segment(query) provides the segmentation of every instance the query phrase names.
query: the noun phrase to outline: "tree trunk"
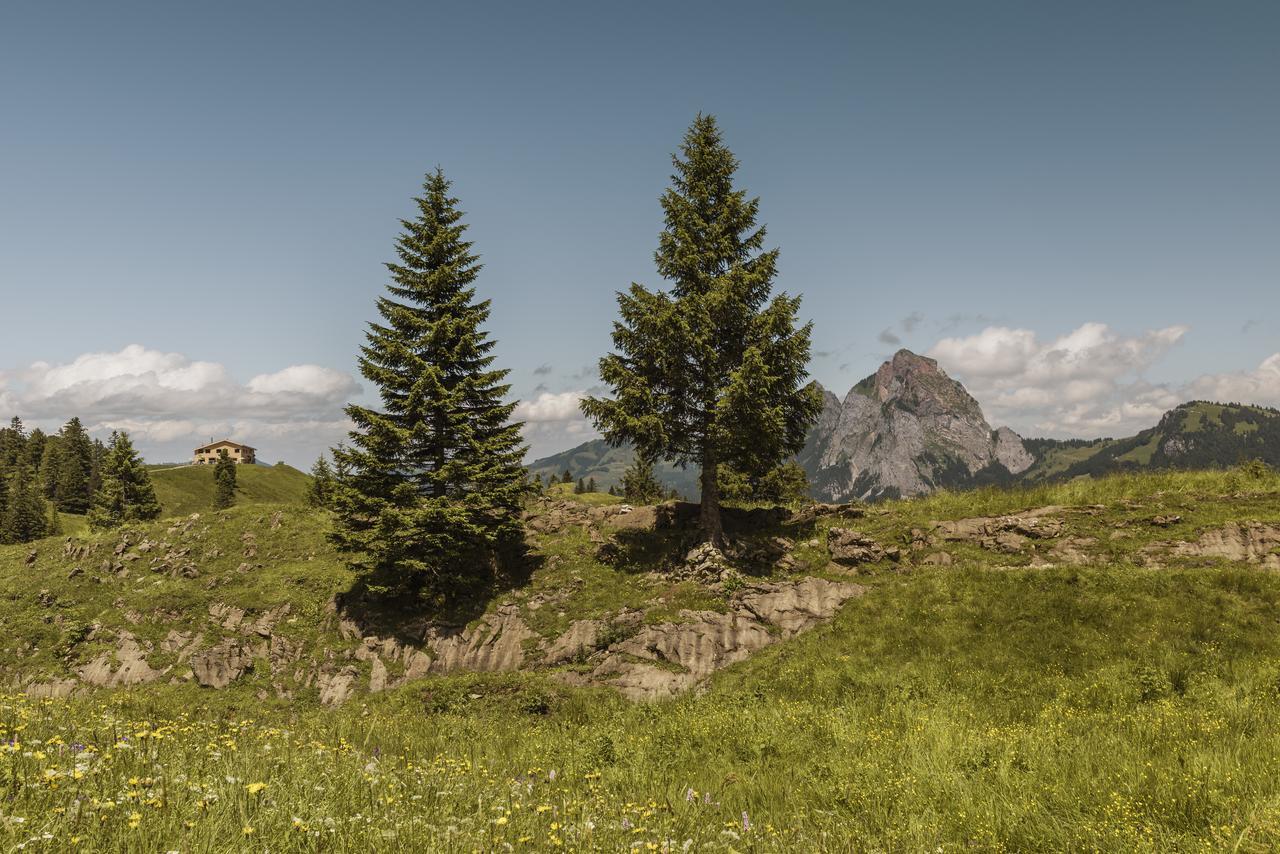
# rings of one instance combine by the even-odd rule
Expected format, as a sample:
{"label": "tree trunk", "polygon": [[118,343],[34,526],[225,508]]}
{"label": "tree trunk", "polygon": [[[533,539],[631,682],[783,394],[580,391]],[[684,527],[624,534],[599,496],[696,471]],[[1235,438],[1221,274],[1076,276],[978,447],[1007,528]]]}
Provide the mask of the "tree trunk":
{"label": "tree trunk", "polygon": [[720,504],[717,464],[714,454],[708,450],[703,453],[701,467],[700,527],[704,539],[719,549],[724,549],[724,540]]}

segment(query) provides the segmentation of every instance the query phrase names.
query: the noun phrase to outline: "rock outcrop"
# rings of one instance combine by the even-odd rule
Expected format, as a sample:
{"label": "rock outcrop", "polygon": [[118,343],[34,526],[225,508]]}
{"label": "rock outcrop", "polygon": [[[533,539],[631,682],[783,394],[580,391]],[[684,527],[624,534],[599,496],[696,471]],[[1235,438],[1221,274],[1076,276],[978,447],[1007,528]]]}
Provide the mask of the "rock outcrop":
{"label": "rock outcrop", "polygon": [[1005,427],[993,432],[976,401],[961,384],[947,376],[933,360],[901,349],[873,375],[860,382],[842,400],[824,390],[825,406],[798,459],[810,477],[816,497],[830,501],[923,495],[937,488],[972,485],[985,475],[995,480],[1022,472],[1035,462],[1017,434]]}
{"label": "rock outcrop", "polygon": [[793,636],[833,616],[845,602],[866,592],[861,585],[810,578],[799,582],[751,585],[731,597],[728,612],[685,612],[686,621],[646,626],[633,636],[613,644],[588,661],[595,666],[586,674],[564,672],[560,678],[575,684],[608,684],[632,699],[649,700],[673,696],[695,687],[717,670],[740,661],[764,647]]}

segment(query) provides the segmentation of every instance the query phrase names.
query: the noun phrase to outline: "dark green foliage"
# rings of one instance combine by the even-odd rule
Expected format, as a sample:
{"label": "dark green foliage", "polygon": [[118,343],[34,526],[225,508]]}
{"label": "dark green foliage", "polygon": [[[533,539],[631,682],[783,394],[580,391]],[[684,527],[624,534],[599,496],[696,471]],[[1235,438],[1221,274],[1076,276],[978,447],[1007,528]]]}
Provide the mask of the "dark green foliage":
{"label": "dark green foliage", "polygon": [[585,488],[585,492],[589,493],[593,493],[597,492],[597,485],[594,477],[588,479]]}
{"label": "dark green foliage", "polygon": [[575,485],[574,494],[582,494],[588,491],[582,478],[579,478]]}
{"label": "dark green foliage", "polygon": [[521,462],[524,453],[519,424],[509,420],[515,403],[505,403],[507,370],[493,370],[492,342],[482,328],[490,313],[489,300],[476,300],[473,284],[480,269],[448,181],[438,169],[427,177],[415,220],[402,220],[403,231],[397,242],[398,263],[387,264],[392,280],[377,306],[383,322],[371,324],[359,363],[362,375],[379,388],[384,412],[352,404],[346,411],[357,427],[351,434],[352,446],[334,450],[337,473],[332,494],[338,522],[332,540],[370,579],[372,588],[415,591],[430,597],[488,582],[497,564],[494,556],[520,539],[520,505],[529,488]]}
{"label": "dark green foliage", "polygon": [[620,319],[614,326],[613,341],[618,352],[606,355],[600,362],[601,379],[613,389],[613,398],[584,398],[582,408],[612,445],[630,440],[647,460],[664,458],[701,467],[702,534],[714,543],[722,541],[718,473],[721,462],[753,475],[763,474],[802,448],[808,427],[821,411],[822,399],[816,384],[803,385],[810,348],[810,324],[797,326],[798,297],[772,294],[778,251],[764,249],[765,229],[756,225],[759,202],[733,186],[738,161],[723,142],[713,117],[699,114],[685,136],[670,187],[661,198],[665,224],[655,256],[658,273],[671,284],[670,292],[652,291],[638,284],[618,296]]}
{"label": "dark green foliage", "polygon": [[42,491],[46,498],[53,501],[56,497],[57,484],[61,465],[61,439],[55,434],[46,441],[39,468],[39,477]]}
{"label": "dark green foliage", "polygon": [[803,468],[794,460],[790,460],[773,468],[763,475],[754,477],[735,470],[728,466],[721,465],[722,494],[725,500],[743,503],[762,503],[785,504],[803,501],[809,496],[809,481]]}
{"label": "dark green foliage", "polygon": [[561,478],[561,482],[566,484],[573,483],[573,477],[570,471],[566,469],[563,474]]}
{"label": "dark green foliage", "polygon": [[88,516],[90,527],[97,529],[113,528],[127,523],[158,518],[161,510],[148,472],[132,445],[127,432],[112,433],[110,445],[100,467],[101,487],[94,495]]}
{"label": "dark green foliage", "polygon": [[236,463],[232,460],[225,449],[220,449],[218,455],[218,459],[214,467],[215,490],[212,505],[215,510],[227,509],[235,504],[236,478]]}
{"label": "dark green foliage", "polygon": [[[57,475],[52,475],[54,487],[52,496],[60,511],[68,513],[82,514],[88,511],[96,484],[94,477],[98,452],[78,418],[73,417],[59,432],[56,455]],[[46,489],[51,475],[46,472]]]}
{"label": "dark green foliage", "polygon": [[49,511],[32,467],[20,457],[8,475],[6,487],[7,496],[2,517],[0,517],[0,543],[22,543],[45,537],[49,532]]}
{"label": "dark green foliage", "polygon": [[314,507],[328,507],[331,501],[334,477],[333,470],[325,456],[321,455],[311,469],[310,473],[312,478],[308,488],[307,497],[308,505]]}
{"label": "dark green foliage", "polygon": [[662,484],[655,478],[653,464],[638,455],[632,464],[623,475],[621,493],[627,501],[638,504],[652,504],[662,499],[664,493]]}

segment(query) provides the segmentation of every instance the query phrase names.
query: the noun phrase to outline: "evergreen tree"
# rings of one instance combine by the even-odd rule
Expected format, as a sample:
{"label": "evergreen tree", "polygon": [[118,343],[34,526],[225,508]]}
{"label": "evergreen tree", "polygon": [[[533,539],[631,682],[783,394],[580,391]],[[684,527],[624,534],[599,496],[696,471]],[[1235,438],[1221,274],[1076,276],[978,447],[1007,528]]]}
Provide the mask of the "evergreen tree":
{"label": "evergreen tree", "polygon": [[655,477],[653,464],[638,454],[631,465],[623,472],[621,488],[623,497],[629,502],[640,504],[651,504],[661,500],[663,493],[662,485]]}
{"label": "evergreen tree", "polygon": [[448,182],[439,168],[427,177],[415,220],[402,220],[403,231],[397,242],[398,263],[387,264],[392,280],[377,306],[383,322],[371,324],[359,363],[362,375],[380,389],[383,412],[353,404],[345,410],[357,428],[350,434],[352,447],[335,451],[335,461],[345,474],[335,480],[333,500],[338,519],[333,541],[358,567],[400,587],[435,596],[485,581],[500,552],[520,539],[520,506],[529,489],[522,464],[525,449],[518,424],[509,420],[515,404],[503,402],[510,388],[504,381],[508,371],[492,368],[494,343],[482,328],[490,313],[490,302],[476,299],[473,284],[480,269]]}
{"label": "evergreen tree", "polygon": [[26,461],[20,459],[12,469],[8,481],[8,496],[3,517],[0,521],[0,542],[13,543],[24,543],[46,536],[48,532],[48,509],[31,467]]}
{"label": "evergreen tree", "polygon": [[23,457],[26,443],[26,432],[21,418],[17,416],[12,416],[9,427],[0,431],[0,472],[11,473],[16,469],[19,462]]}
{"label": "evergreen tree", "polygon": [[161,511],[149,474],[132,445],[127,432],[112,433],[110,445],[100,467],[101,487],[94,495],[88,516],[89,525],[95,529],[113,528],[131,522],[157,518]]}
{"label": "evergreen tree", "polygon": [[23,453],[23,459],[31,469],[36,482],[40,482],[40,468],[48,438],[41,428],[35,428],[29,435]]}
{"label": "evergreen tree", "polygon": [[574,494],[582,494],[586,492],[585,484],[583,479],[579,478],[575,485]]}
{"label": "evergreen tree", "polygon": [[615,485],[610,485],[608,492],[609,496],[617,496],[618,492]]}
{"label": "evergreen tree", "polygon": [[218,453],[218,459],[214,467],[215,492],[213,502],[213,509],[218,510],[229,508],[234,505],[237,475],[236,466],[225,449],[220,449]]}
{"label": "evergreen tree", "polygon": [[588,493],[593,493],[597,492],[597,485],[595,480],[593,477],[588,479],[585,491]]}
{"label": "evergreen tree", "polygon": [[39,474],[42,491],[46,498],[52,501],[56,499],[56,493],[62,458],[61,449],[61,442],[59,436],[55,435],[50,437],[46,443],[39,469]]}
{"label": "evergreen tree", "polygon": [[68,513],[83,514],[89,510],[94,489],[95,447],[78,418],[74,417],[60,430],[58,445],[58,464],[53,497],[60,511]]}
{"label": "evergreen tree", "polygon": [[311,507],[328,507],[330,502],[333,487],[334,473],[325,456],[321,455],[311,469],[312,479],[308,489],[307,502]]}
{"label": "evergreen tree", "polygon": [[45,536],[57,536],[63,534],[62,524],[56,505],[50,502],[45,502],[48,509],[48,516]]}
{"label": "evergreen tree", "polygon": [[718,475],[721,462],[752,474],[763,473],[802,447],[807,428],[821,410],[821,396],[815,384],[802,385],[809,356],[811,323],[796,327],[799,298],[782,293],[771,297],[778,250],[763,251],[766,229],[756,226],[759,202],[732,184],[738,161],[724,144],[714,117],[699,114],[685,136],[670,187],[661,198],[665,224],[655,257],[658,273],[672,284],[669,292],[652,291],[638,284],[618,296],[620,316],[612,335],[616,351],[600,361],[601,378],[614,390],[613,398],[584,398],[582,408],[614,447],[630,440],[642,455],[701,467],[701,531],[715,545],[723,544]]}
{"label": "evergreen tree", "polygon": [[90,495],[96,493],[102,482],[102,471],[109,449],[100,439],[93,439],[91,446],[91,454]]}
{"label": "evergreen tree", "polygon": [[563,473],[561,479],[561,483],[569,484],[574,482],[570,470],[566,469]]}

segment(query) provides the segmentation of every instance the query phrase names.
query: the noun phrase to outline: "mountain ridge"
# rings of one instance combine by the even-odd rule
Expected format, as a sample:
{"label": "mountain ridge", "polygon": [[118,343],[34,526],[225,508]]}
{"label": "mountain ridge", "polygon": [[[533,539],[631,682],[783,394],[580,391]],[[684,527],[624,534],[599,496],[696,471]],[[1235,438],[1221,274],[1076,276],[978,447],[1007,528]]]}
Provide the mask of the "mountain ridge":
{"label": "mountain ridge", "polygon": [[[1280,468],[1280,410],[1246,404],[1188,401],[1166,412],[1157,424],[1130,437],[1086,440],[1026,439],[1007,426],[991,427],[975,398],[932,359],[903,349],[840,397],[819,384],[825,403],[797,459],[810,479],[812,496],[825,501],[870,500],[926,494],[940,488],[961,489],[990,484],[1033,482],[1145,469],[1220,468],[1255,458]],[[532,462],[528,469],[540,475],[570,473],[574,479],[594,477],[601,491],[620,484],[621,474],[635,457],[630,446],[611,447],[601,438]],[[656,471],[659,480],[686,497],[697,498],[697,467],[680,468],[661,462]]]}

